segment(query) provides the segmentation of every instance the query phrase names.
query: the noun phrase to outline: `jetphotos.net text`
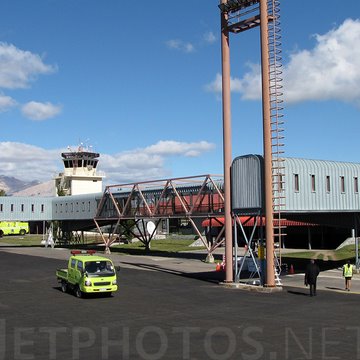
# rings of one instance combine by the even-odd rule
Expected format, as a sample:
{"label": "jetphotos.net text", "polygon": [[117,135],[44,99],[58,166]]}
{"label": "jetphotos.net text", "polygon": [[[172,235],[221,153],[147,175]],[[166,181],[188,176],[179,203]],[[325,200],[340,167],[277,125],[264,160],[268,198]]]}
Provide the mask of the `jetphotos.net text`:
{"label": "jetphotos.net text", "polygon": [[[242,360],[288,360],[292,359],[327,360],[348,360],[351,352],[351,360],[360,360],[360,327],[325,327],[319,328],[311,327],[299,330],[291,327],[277,329],[275,323],[273,329],[266,329],[256,326],[241,326],[234,328],[219,326],[206,329],[198,327],[181,327],[163,328],[159,326],[147,326],[135,330],[129,327],[118,327],[114,330],[107,327],[91,328],[78,326],[74,327],[54,327],[50,326],[32,327],[7,327],[6,320],[0,320],[0,360],[30,360],[35,359],[64,360],[95,359],[99,360],[116,359],[142,359],[147,360],[176,359],[193,360],[197,359],[222,360],[233,359]],[[344,349],[343,339],[348,339]]]}

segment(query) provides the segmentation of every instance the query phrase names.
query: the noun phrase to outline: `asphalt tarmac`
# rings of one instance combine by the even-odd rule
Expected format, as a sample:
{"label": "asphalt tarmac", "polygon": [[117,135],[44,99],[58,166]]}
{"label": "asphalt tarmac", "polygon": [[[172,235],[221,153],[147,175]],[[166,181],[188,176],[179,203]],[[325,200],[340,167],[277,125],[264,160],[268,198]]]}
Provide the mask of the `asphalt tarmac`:
{"label": "asphalt tarmac", "polygon": [[[66,360],[77,359],[95,360],[110,359],[199,359],[236,359],[259,360],[312,359],[317,360],[360,359],[360,316],[357,309],[360,299],[358,294],[319,288],[317,297],[309,297],[307,288],[296,286],[296,274],[291,278],[295,286],[284,285],[282,291],[268,294],[221,287],[211,265],[196,259],[172,259],[167,266],[166,260],[113,255],[122,266],[119,276],[119,291],[110,298],[98,297],[79,299],[72,294],[65,294],[61,292],[55,277],[55,269],[64,266],[69,253],[48,249],[45,257],[43,251],[0,249],[0,360],[19,359],[51,360],[56,359]],[[186,266],[186,271],[178,270]]]}

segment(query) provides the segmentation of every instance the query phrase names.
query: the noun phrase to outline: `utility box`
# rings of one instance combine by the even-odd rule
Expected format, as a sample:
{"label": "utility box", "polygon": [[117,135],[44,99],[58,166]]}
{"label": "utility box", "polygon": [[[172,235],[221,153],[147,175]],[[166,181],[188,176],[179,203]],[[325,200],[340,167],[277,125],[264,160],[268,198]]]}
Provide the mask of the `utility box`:
{"label": "utility box", "polygon": [[256,215],[264,213],[264,160],[262,156],[258,155],[245,155],[234,158],[231,167],[231,206],[233,214],[244,215]]}

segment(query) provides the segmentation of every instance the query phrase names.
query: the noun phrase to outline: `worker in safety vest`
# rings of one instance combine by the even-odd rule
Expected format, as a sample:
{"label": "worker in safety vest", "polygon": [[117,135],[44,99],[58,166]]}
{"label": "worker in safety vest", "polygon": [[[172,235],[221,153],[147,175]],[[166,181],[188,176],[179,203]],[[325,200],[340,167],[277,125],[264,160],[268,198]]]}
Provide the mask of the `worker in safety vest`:
{"label": "worker in safety vest", "polygon": [[343,275],[345,279],[345,291],[350,291],[352,275],[353,275],[353,267],[350,262],[350,260],[348,260],[346,264],[343,267]]}

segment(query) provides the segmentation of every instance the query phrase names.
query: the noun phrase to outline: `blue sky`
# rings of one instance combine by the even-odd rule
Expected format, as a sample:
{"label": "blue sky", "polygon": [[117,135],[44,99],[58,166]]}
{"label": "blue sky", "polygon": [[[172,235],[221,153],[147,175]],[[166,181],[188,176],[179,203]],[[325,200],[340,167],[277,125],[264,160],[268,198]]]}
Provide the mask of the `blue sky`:
{"label": "blue sky", "polygon": [[[47,181],[62,170],[60,153],[83,143],[101,154],[99,168],[107,177],[106,182],[111,184],[160,178],[222,173],[222,114],[221,91],[220,17],[217,0],[148,1],[98,0],[1,0],[0,8],[0,174],[27,180]],[[334,1],[281,1],[281,18],[284,86],[285,156],[329,160],[359,162],[360,104],[360,2],[354,0],[340,6]],[[260,57],[259,32],[258,28],[237,35],[231,34],[231,53],[233,157],[251,153],[262,154],[262,120],[258,73]]]}

